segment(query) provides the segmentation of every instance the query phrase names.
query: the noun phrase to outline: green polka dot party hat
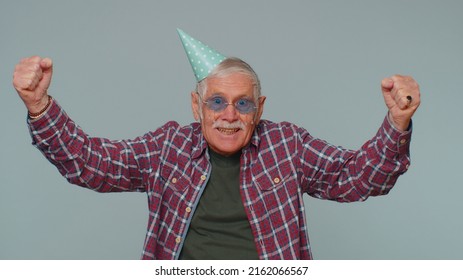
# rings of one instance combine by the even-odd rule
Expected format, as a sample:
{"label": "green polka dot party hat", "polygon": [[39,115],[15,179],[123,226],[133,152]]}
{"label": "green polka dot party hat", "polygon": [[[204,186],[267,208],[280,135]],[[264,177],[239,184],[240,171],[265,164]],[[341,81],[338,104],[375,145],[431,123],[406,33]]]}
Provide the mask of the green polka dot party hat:
{"label": "green polka dot party hat", "polygon": [[191,65],[196,78],[198,82],[206,78],[213,69],[226,58],[225,56],[196,39],[195,39],[180,29],[177,28],[177,31],[181,40],[186,53]]}

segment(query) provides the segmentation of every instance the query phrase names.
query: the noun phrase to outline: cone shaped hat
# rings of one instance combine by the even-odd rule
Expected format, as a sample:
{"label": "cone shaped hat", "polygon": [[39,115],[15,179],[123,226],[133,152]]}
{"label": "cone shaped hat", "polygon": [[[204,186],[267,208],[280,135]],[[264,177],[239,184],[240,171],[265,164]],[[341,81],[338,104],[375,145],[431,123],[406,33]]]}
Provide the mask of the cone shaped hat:
{"label": "cone shaped hat", "polygon": [[199,82],[208,76],[211,71],[221,62],[227,58],[215,50],[209,47],[198,40],[195,39],[180,29],[177,29],[177,31],[181,40],[186,53],[191,65],[197,81]]}

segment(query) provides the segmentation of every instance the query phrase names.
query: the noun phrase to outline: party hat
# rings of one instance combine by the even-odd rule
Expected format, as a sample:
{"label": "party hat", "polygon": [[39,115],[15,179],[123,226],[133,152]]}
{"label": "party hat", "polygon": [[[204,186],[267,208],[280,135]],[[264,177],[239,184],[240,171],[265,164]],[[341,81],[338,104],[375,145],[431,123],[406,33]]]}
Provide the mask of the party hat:
{"label": "party hat", "polygon": [[189,60],[196,78],[198,82],[199,82],[208,76],[211,71],[221,62],[227,58],[218,52],[199,41],[195,39],[180,29],[177,28],[178,33],[182,42],[184,48]]}

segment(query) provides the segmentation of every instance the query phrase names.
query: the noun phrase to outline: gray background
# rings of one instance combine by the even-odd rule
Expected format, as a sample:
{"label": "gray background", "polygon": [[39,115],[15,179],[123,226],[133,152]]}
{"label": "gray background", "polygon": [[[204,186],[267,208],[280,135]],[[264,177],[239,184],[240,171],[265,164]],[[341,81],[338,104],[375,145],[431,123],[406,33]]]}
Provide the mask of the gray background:
{"label": "gray background", "polygon": [[461,204],[463,193],[461,178],[462,137],[460,105],[463,101],[461,91],[463,36],[462,1],[325,1],[203,1],[43,1],[2,1],[0,7],[0,142],[0,259],[139,259],[142,249],[148,216],[145,193],[100,194],[68,184],[31,144],[26,124],[26,110],[11,84],[14,65],[23,57],[33,55],[49,56],[54,60],[55,70],[50,92],[89,135],[115,139],[134,138],[173,119],[185,125],[192,121],[189,95],[195,81],[176,31],[177,26],[228,56],[238,56],[249,62],[260,75],[267,100],[264,117],[276,121],[291,121],[306,128],[315,136],[344,147],[357,149],[376,132],[386,113],[380,89],[380,79],[396,73],[412,75],[421,85],[422,105],[414,118],[411,167],[388,196],[370,199],[363,203],[341,204],[307,197],[305,201],[311,242],[316,259],[463,259]]}

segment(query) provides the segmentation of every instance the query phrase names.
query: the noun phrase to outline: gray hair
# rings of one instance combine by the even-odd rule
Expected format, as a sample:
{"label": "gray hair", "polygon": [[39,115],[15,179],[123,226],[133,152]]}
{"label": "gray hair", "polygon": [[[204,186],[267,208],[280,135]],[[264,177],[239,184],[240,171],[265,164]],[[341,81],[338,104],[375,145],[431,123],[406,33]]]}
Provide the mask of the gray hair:
{"label": "gray hair", "polygon": [[207,90],[207,79],[211,77],[224,77],[231,74],[236,73],[241,73],[246,75],[250,77],[253,83],[254,87],[254,97],[256,101],[261,95],[261,90],[260,81],[257,75],[250,65],[238,58],[234,57],[229,57],[231,58],[227,58],[217,65],[206,78],[197,83],[196,88],[196,92],[203,98]]}

